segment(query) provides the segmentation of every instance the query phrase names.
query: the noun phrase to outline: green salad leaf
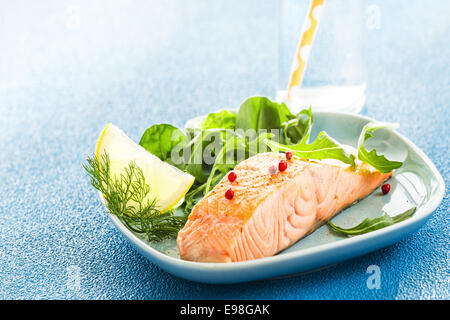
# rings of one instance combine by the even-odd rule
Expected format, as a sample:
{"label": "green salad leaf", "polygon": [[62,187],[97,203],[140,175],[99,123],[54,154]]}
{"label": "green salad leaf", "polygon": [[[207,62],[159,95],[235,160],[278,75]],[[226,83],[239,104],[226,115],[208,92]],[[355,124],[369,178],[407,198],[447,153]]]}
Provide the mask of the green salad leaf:
{"label": "green salad leaf", "polygon": [[216,178],[216,173],[222,176],[235,167],[240,162],[258,153],[265,152],[268,150],[264,142],[267,138],[267,140],[273,137],[273,133],[262,133],[255,139],[250,139],[246,137],[236,135],[227,140],[217,156],[204,189],[204,194],[208,193],[213,185],[213,182]]}
{"label": "green salad leaf", "polygon": [[172,160],[172,152],[175,147],[187,143],[188,138],[183,131],[169,124],[157,124],[153,125],[146,130],[142,136],[139,143],[145,149],[158,157],[163,161],[165,161],[180,168],[184,168],[184,164],[175,164]]}
{"label": "green salad leaf", "polygon": [[184,151],[183,158],[186,164],[185,171],[195,177],[195,183],[200,182],[206,182],[207,177],[203,169],[203,152],[205,145],[203,139],[203,132],[199,132],[190,140],[186,147]]}
{"label": "green salad leaf", "polygon": [[398,125],[384,122],[373,122],[366,124],[363,128],[358,141],[358,158],[362,161],[366,162],[379,171],[383,173],[388,173],[402,166],[402,162],[396,161],[391,161],[387,159],[384,155],[379,155],[375,149],[368,152],[363,143],[367,140],[374,137],[373,131],[374,132],[379,129],[384,128],[393,129],[399,126]]}
{"label": "green salad leaf", "polygon": [[209,171],[213,163],[216,156],[222,148],[227,135],[234,135],[234,130],[218,129],[209,129],[197,132],[184,149],[184,160],[186,164],[186,168],[185,170],[196,178],[196,182],[203,183],[207,180]]}
{"label": "green salad leaf", "polygon": [[359,235],[363,234],[383,228],[397,223],[405,220],[409,218],[413,215],[416,210],[416,206],[402,213],[395,216],[389,216],[385,211],[381,217],[371,219],[367,218],[362,221],[361,223],[354,227],[346,229],[335,225],[329,220],[328,225],[335,231],[346,236]]}
{"label": "green salad leaf", "polygon": [[283,129],[284,139],[286,144],[295,144],[297,143],[306,136],[309,137],[313,123],[313,118],[312,111],[311,107],[311,108],[300,111],[295,118],[289,120],[283,123]]}
{"label": "green salad leaf", "polygon": [[236,125],[236,121],[237,115],[235,112],[226,110],[220,110],[220,111],[208,114],[207,118],[205,119],[201,125],[201,129],[205,130],[210,129],[235,129]]}
{"label": "green salad leaf", "polygon": [[240,107],[237,115],[236,124],[237,129],[247,130],[251,129],[256,131],[257,133],[261,130],[281,129],[283,123],[291,119],[295,118],[284,103],[280,104],[273,102],[267,98],[263,97],[252,97],[244,101]]}

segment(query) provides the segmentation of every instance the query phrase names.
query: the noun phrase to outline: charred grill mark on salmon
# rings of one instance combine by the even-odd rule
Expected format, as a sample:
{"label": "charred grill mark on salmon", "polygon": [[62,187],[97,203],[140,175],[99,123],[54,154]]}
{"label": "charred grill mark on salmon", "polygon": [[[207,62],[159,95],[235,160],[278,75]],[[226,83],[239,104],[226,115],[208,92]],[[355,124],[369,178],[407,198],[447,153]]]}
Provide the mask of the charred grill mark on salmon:
{"label": "charred grill mark on salmon", "polygon": [[177,242],[181,259],[206,262],[233,262],[250,260],[271,256],[284,249],[315,230],[342,210],[368,195],[386,180],[391,177],[392,173],[385,174],[372,170],[365,164],[358,165],[355,171],[336,165],[309,161],[293,158],[289,161],[288,168],[284,171],[271,175],[267,169],[284,158],[284,154],[262,153],[245,160],[236,166],[234,171],[239,178],[239,183],[233,183],[234,197],[230,200],[223,195],[231,185],[226,175],[219,184],[194,207],[185,226],[178,234]]}

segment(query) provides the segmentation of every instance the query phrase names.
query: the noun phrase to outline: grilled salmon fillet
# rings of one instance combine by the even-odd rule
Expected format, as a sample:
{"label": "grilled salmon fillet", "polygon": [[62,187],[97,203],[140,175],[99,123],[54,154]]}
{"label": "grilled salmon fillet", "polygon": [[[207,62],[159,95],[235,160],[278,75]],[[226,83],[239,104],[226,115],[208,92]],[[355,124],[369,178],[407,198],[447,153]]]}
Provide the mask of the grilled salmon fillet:
{"label": "grilled salmon fillet", "polygon": [[[184,228],[178,233],[177,242],[181,259],[205,262],[238,262],[271,256],[286,248],[315,230],[342,210],[368,195],[386,180],[391,177],[392,173],[384,174],[361,162],[354,169],[332,164],[302,160],[295,157],[288,161],[288,166],[285,171],[270,175],[269,168],[273,165],[277,165],[280,160],[285,159],[284,154],[271,152],[259,154],[239,163],[234,170],[237,175],[236,181],[229,182],[226,175],[216,187],[195,205]],[[235,196],[230,200],[225,197],[225,191],[231,187]]]}

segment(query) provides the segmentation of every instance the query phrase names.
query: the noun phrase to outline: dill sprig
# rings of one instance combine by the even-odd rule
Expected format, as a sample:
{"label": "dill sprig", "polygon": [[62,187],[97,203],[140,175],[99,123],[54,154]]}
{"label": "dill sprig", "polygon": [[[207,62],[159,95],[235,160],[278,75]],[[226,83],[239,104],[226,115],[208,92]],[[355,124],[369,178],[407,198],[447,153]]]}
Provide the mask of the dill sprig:
{"label": "dill sprig", "polygon": [[127,168],[119,176],[111,174],[110,160],[108,154],[103,154],[100,159],[96,157],[88,157],[83,167],[87,172],[91,181],[91,185],[102,193],[105,199],[105,206],[110,213],[118,217],[126,226],[130,230],[137,233],[146,235],[149,241],[159,241],[170,238],[175,238],[180,230],[184,225],[186,221],[186,217],[173,215],[173,211],[162,213],[156,208],[157,199],[148,199],[150,188],[146,182],[143,172],[135,162],[130,162]]}

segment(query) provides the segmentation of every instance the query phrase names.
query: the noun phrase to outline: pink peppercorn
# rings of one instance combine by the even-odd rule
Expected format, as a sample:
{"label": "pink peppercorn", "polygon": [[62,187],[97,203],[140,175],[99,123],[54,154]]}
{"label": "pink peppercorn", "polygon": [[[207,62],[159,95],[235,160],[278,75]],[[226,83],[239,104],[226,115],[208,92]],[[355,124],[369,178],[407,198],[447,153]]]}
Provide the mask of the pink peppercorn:
{"label": "pink peppercorn", "polygon": [[388,183],[384,184],[383,184],[381,188],[383,194],[385,194],[389,193],[390,189],[390,184]]}
{"label": "pink peppercorn", "polygon": [[231,171],[228,175],[228,179],[230,182],[234,182],[237,178],[237,174],[233,171]]}
{"label": "pink peppercorn", "polygon": [[286,170],[288,165],[286,160],[281,160],[278,165],[278,168],[280,172],[282,172]]}
{"label": "pink peppercorn", "polygon": [[231,200],[234,196],[234,192],[230,187],[225,193],[225,197],[229,200]]}

